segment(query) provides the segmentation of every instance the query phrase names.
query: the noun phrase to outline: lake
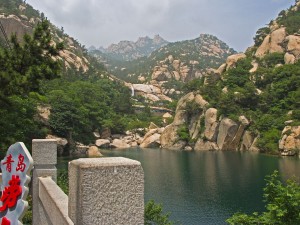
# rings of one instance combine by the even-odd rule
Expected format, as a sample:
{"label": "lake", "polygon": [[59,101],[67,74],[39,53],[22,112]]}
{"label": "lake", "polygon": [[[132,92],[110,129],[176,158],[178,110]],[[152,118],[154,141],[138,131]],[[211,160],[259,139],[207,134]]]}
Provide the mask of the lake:
{"label": "lake", "polygon": [[[262,194],[262,190],[265,185],[265,176],[270,174],[277,169],[285,180],[292,176],[300,177],[300,161],[298,157],[288,157],[286,158],[255,153],[245,152],[216,151],[198,152],[173,151],[161,149],[128,149],[126,150],[101,150],[104,156],[114,157],[121,156],[140,161],[144,170],[145,176],[145,200],[154,199],[156,203],[163,203],[164,211],[171,213],[170,219],[184,225],[210,225],[226,224],[225,220],[237,211],[249,213],[256,211],[261,212],[264,208]],[[66,159],[59,159],[58,168],[66,168]]]}

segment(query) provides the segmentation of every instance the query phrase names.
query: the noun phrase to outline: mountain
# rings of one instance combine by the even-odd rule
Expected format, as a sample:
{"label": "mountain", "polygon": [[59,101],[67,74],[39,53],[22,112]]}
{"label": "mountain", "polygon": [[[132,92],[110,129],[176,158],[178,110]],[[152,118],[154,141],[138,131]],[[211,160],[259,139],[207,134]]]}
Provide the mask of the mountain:
{"label": "mountain", "polygon": [[[112,44],[107,48],[100,47],[99,49],[96,49],[97,50],[116,60],[122,60],[129,61],[150,55],[152,52],[161,47],[167,44],[168,42],[158,35],[155,35],[153,39],[149,38],[148,36],[144,37],[140,37],[136,42],[128,41],[121,41],[117,44]],[[95,49],[92,49],[91,53],[97,55],[97,51],[95,51]]]}
{"label": "mountain", "polygon": [[[97,58],[106,65],[110,73],[121,79],[131,83],[136,83],[155,86],[154,90],[159,90],[157,94],[161,95],[162,94],[168,97],[158,98],[163,100],[173,98],[171,99],[176,99],[181,95],[182,87],[185,83],[197,78],[203,78],[210,73],[212,69],[222,64],[229,55],[230,55],[236,52],[226,44],[213,35],[205,34],[201,34],[198,38],[166,44],[166,45],[154,51],[147,57],[142,57],[132,61],[116,60],[105,53],[98,51]],[[151,98],[151,102],[154,99],[159,99],[155,98]]]}
{"label": "mountain", "polygon": [[153,52],[148,59],[156,64],[152,70],[151,79],[158,81],[166,81],[173,79],[178,81],[187,82],[195,78],[200,78],[210,70],[224,62],[227,57],[235,52],[233,49],[213,35],[205,34],[201,34],[198,38],[179,42],[171,43]]}
{"label": "mountain", "polygon": [[[74,155],[82,150],[82,145],[77,142],[85,144],[95,143],[95,138],[94,132],[101,132],[105,129],[113,133],[124,133],[129,123],[140,117],[133,114],[130,90],[120,82],[110,80],[105,67],[88,54],[84,46],[64,32],[64,28],[58,28],[47,20],[44,14],[34,9],[23,1],[19,0],[0,0],[0,20],[1,24],[0,39],[0,105],[0,143],[4,150],[13,143],[21,140],[28,146],[34,138],[45,138],[49,133],[54,138],[58,137],[65,138],[69,144],[64,149],[66,153],[75,151]],[[12,36],[15,32],[17,36]],[[83,151],[85,154],[86,147]]]}
{"label": "mountain", "polygon": [[206,76],[204,80],[199,79],[194,80],[187,85],[186,94],[178,102],[174,121],[166,127],[160,138],[161,147],[174,149],[215,150],[246,150],[266,152],[273,154],[293,155],[300,151],[300,71],[300,1],[297,2],[287,10],[281,11],[276,19],[272,20],[269,25],[258,30],[254,39],[254,45],[248,48],[246,52],[232,55],[227,58],[226,62]]}
{"label": "mountain", "polygon": [[[35,26],[45,18],[44,12],[43,14],[33,8],[32,6],[21,0],[2,0],[0,3],[0,21],[2,25],[8,40],[12,34],[16,33],[18,39],[21,43],[25,33],[28,34],[32,34]],[[87,72],[90,66],[89,57],[85,48],[75,39],[64,32],[63,27],[59,28],[52,24],[50,24],[52,33],[52,41],[53,45],[60,43],[64,43],[64,50],[62,50],[57,58],[58,60],[62,60],[64,63],[66,68],[72,68],[76,70],[81,70]],[[0,32],[0,43],[2,46],[6,45],[5,38],[3,32]]]}

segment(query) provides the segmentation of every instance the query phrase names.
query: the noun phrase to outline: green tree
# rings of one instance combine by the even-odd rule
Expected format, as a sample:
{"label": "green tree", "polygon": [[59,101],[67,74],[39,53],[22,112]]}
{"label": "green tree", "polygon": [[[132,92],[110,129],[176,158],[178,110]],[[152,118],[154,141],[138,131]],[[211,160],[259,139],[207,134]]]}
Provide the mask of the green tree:
{"label": "green tree", "polygon": [[257,225],[261,224],[268,225],[293,225],[300,224],[300,185],[294,180],[288,180],[285,185],[279,178],[278,171],[273,171],[275,172],[271,175],[266,178],[267,183],[264,189],[264,200],[266,203],[266,211],[260,214],[258,213],[254,213],[251,215],[241,213],[237,213],[225,221],[231,225]]}
{"label": "green tree", "polygon": [[0,52],[0,63],[1,67],[0,72],[0,101],[6,101],[8,96],[19,95],[27,96],[29,92],[33,91],[38,92],[40,85],[40,81],[44,79],[52,79],[59,76],[61,65],[58,60],[53,60],[53,57],[57,56],[59,51],[63,48],[62,44],[55,45],[51,44],[51,35],[49,25],[49,21],[45,20],[37,25],[32,36],[26,34],[24,37],[23,43],[19,43],[15,35],[12,36],[11,41],[11,49],[5,49]]}
{"label": "green tree", "polygon": [[155,200],[149,200],[145,206],[145,216],[144,214],[145,225],[170,225],[175,224],[169,220],[169,213],[165,214],[163,214],[163,208],[161,204],[157,204],[153,201]]}
{"label": "green tree", "polygon": [[32,36],[26,34],[22,43],[19,43],[16,36],[12,36],[10,49],[0,49],[0,143],[2,148],[7,149],[8,146],[17,141],[22,141],[29,146],[32,138],[40,138],[44,136],[46,131],[42,129],[39,123],[35,118],[38,98],[40,89],[40,83],[42,80],[51,79],[60,75],[60,63],[52,58],[57,55],[62,46],[58,44],[56,47],[51,44],[51,38],[49,22],[45,20],[37,25]]}

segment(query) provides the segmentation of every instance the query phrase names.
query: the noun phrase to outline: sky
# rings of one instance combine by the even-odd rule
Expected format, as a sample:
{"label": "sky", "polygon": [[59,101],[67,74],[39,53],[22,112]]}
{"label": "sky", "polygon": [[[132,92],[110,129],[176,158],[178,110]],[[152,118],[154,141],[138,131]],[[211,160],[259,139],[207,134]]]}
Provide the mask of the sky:
{"label": "sky", "polygon": [[117,43],[122,40],[136,41],[140,37],[148,36],[152,37],[157,34],[170,42],[193,39],[198,37],[202,33],[206,33],[214,35],[226,43],[231,47],[238,51],[244,51],[248,47],[253,45],[253,38],[258,28],[261,28],[277,17],[278,13],[283,10],[294,4],[295,0],[28,0],[25,1],[41,12],[44,12],[46,17],[59,28],[63,27],[65,32],[87,47],[92,45],[96,47],[106,47],[113,43]]}

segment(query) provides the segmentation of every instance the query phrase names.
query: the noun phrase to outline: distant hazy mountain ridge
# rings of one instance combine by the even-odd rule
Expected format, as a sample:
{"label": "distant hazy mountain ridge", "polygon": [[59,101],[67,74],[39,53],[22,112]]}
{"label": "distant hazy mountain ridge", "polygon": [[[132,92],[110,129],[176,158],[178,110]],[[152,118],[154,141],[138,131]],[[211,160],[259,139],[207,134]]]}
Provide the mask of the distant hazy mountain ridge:
{"label": "distant hazy mountain ridge", "polygon": [[104,53],[113,58],[120,60],[124,60],[128,61],[140,58],[145,56],[149,56],[152,52],[161,47],[167,44],[168,42],[158,35],[155,35],[153,39],[149,38],[148,36],[144,37],[140,37],[136,42],[130,41],[121,41],[117,44],[112,44],[107,48],[100,47],[99,49],[95,49],[93,50],[98,50]]}

